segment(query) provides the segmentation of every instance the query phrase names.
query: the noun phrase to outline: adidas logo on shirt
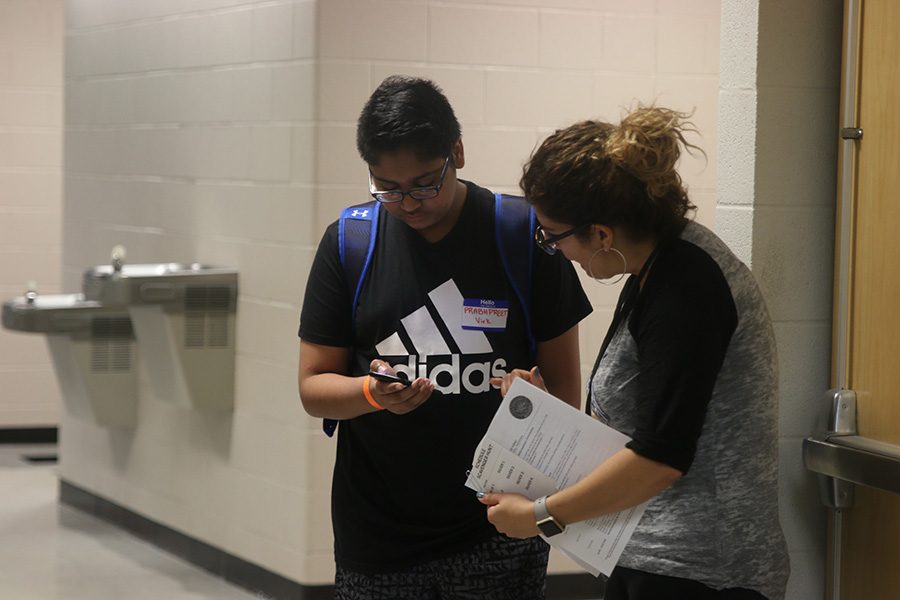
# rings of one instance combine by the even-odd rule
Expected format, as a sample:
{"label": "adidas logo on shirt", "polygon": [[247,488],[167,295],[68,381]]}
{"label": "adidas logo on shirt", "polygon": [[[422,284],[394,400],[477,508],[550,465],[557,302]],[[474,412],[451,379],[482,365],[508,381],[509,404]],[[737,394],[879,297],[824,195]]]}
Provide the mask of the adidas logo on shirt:
{"label": "adidas logo on shirt", "polygon": [[464,298],[451,278],[430,292],[428,297],[441,321],[460,353],[453,352],[441,329],[435,321],[427,306],[423,306],[401,319],[401,327],[408,341],[404,341],[399,330],[376,345],[376,350],[382,358],[406,356],[406,362],[390,363],[395,371],[405,373],[410,380],[423,376],[434,382],[436,389],[445,394],[459,394],[463,389],[469,393],[482,393],[490,390],[489,378],[506,375],[506,361],[502,357],[491,361],[479,361],[473,358],[467,359],[468,355],[482,355],[492,353],[493,349],[485,333],[479,330],[463,329],[462,317]]}

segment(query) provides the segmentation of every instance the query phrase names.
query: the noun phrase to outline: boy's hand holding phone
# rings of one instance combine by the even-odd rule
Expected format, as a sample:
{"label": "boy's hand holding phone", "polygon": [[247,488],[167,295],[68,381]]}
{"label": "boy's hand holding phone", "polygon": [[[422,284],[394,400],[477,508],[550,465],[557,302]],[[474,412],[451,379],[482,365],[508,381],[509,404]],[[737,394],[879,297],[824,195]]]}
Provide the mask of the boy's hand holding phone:
{"label": "boy's hand holding phone", "polygon": [[406,374],[402,372],[395,374],[370,370],[368,375],[380,381],[387,383],[399,383],[405,386],[409,386],[413,383],[407,379]]}
{"label": "boy's hand holding phone", "polygon": [[425,378],[417,378],[411,382],[404,372],[395,373],[388,364],[375,358],[370,364],[370,368],[366,382],[367,399],[373,407],[400,415],[410,412],[426,401],[435,390],[433,382]]}

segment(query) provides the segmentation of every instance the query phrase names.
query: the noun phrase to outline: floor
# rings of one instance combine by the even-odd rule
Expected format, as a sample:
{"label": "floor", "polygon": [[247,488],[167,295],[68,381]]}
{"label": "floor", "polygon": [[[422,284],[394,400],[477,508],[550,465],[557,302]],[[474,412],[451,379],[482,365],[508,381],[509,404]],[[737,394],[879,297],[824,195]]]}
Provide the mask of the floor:
{"label": "floor", "polygon": [[[115,527],[79,511],[59,504],[57,498],[56,445],[9,445],[0,445],[0,600],[195,600],[204,599],[231,600],[258,600],[263,597],[233,586],[147,544]],[[37,458],[35,462],[26,461],[23,456]]]}
{"label": "floor", "polygon": [[[260,600],[267,597],[234,586],[155,547],[102,520],[58,502],[57,445],[26,444],[0,444],[0,600]],[[558,591],[548,593],[548,598],[560,599],[573,597]]]}

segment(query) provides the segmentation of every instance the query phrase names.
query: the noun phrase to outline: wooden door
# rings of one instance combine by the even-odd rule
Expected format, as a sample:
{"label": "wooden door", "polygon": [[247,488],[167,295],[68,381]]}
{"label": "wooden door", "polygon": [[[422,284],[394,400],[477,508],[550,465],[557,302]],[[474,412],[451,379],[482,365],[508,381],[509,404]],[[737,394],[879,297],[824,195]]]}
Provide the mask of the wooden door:
{"label": "wooden door", "polygon": [[[846,292],[844,301],[835,297],[835,385],[856,391],[858,430],[860,436],[900,445],[900,0],[848,0],[845,4],[845,28],[856,20],[859,26],[858,46],[844,49],[844,71],[855,75],[844,79],[845,88],[855,80],[856,92],[842,95],[843,127],[854,126],[846,121],[855,113],[856,126],[862,130],[862,138],[851,142],[841,141],[841,155],[850,159],[850,170],[844,169],[842,179],[849,177],[849,195],[839,201],[850,204],[839,209],[839,256],[843,253],[846,267],[843,274]],[[829,566],[829,581],[839,581],[840,595],[841,600],[885,600],[900,598],[900,495],[857,485],[854,505],[837,520],[839,560]]]}

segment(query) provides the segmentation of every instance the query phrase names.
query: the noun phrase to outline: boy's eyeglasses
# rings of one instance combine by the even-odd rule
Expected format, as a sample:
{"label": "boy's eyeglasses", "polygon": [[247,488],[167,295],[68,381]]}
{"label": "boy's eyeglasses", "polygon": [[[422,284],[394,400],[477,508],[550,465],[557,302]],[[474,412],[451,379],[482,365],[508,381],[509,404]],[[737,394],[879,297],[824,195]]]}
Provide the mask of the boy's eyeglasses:
{"label": "boy's eyeglasses", "polygon": [[415,188],[407,191],[397,190],[390,190],[384,191],[376,189],[371,171],[369,169],[369,179],[370,193],[374,199],[382,203],[389,203],[400,202],[407,195],[416,200],[422,201],[434,198],[440,193],[448,167],[450,158],[449,154],[445,161],[440,174],[438,182],[436,185]]}

